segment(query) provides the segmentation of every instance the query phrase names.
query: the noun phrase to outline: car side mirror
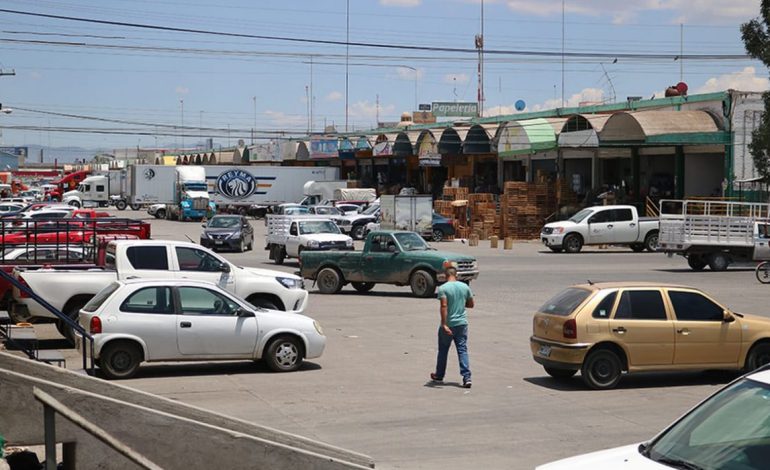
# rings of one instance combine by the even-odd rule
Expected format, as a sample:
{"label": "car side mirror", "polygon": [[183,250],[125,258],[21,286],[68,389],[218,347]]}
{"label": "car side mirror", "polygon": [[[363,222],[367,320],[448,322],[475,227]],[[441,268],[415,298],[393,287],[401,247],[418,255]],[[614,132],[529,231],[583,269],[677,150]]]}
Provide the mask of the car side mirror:
{"label": "car side mirror", "polygon": [[734,322],[735,320],[735,318],[730,311],[726,310],[723,313],[723,322],[728,323]]}
{"label": "car side mirror", "polygon": [[230,273],[231,271],[230,265],[226,263],[221,263],[220,266],[220,271],[224,273]]}
{"label": "car side mirror", "polygon": [[253,317],[255,316],[254,312],[251,311],[244,308],[239,308],[237,312],[237,316],[240,317],[244,318]]}

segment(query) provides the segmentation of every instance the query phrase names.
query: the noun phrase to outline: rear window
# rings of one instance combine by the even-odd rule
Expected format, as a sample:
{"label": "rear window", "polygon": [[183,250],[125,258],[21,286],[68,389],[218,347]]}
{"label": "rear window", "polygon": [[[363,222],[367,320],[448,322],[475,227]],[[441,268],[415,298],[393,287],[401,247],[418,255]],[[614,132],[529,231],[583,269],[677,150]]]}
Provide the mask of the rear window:
{"label": "rear window", "polygon": [[567,316],[571,314],[591,293],[587,290],[575,288],[571,288],[563,291],[552,298],[542,306],[539,310],[541,312],[554,315]]}
{"label": "rear window", "polygon": [[96,294],[83,308],[82,310],[88,312],[94,312],[120,287],[120,283],[114,282],[109,285]]}

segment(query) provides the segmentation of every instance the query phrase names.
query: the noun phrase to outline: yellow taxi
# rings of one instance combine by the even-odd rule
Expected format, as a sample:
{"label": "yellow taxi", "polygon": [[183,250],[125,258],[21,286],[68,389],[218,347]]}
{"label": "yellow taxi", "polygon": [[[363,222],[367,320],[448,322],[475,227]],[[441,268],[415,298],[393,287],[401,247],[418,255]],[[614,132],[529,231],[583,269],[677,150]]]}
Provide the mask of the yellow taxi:
{"label": "yellow taxi", "polygon": [[564,379],[572,377],[579,370],[586,385],[594,389],[609,389],[616,386],[625,372],[720,369],[740,369],[753,370],[770,362],[770,318],[732,312],[702,291],[692,287],[636,282],[598,283],[573,286],[559,293],[544,304],[533,317],[533,334],[530,341],[533,358],[554,378]]}

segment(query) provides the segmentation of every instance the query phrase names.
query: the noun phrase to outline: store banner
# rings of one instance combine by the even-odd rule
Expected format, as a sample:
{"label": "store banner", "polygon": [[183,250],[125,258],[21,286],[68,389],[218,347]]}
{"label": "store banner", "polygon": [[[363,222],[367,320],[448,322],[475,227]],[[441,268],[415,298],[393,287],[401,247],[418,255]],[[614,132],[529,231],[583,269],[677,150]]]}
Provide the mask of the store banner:
{"label": "store banner", "polygon": [[339,158],[343,160],[351,160],[355,159],[355,148],[350,140],[346,138],[340,140],[338,146],[339,144],[338,152]]}
{"label": "store banner", "polygon": [[478,103],[474,102],[432,102],[432,114],[437,117],[478,117]]}
{"label": "store banner", "polygon": [[418,151],[418,165],[422,167],[437,167],[441,166],[441,156],[437,150],[437,145],[435,139],[430,136],[426,136],[421,142]]}
{"label": "store banner", "polygon": [[388,157],[393,155],[393,144],[388,141],[383,141],[376,144],[373,149],[373,155],[376,157]]}
{"label": "store banner", "polygon": [[339,149],[339,140],[336,138],[331,138],[328,137],[324,138],[312,138],[310,142],[310,159],[328,159],[337,158],[339,155],[338,151]]}

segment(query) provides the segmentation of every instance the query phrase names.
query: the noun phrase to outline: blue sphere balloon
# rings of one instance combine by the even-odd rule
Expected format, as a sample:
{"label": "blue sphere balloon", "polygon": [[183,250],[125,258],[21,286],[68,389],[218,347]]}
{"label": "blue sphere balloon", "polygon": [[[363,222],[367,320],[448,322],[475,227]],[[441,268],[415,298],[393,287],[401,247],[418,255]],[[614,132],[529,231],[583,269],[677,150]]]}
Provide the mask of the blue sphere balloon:
{"label": "blue sphere balloon", "polygon": [[526,108],[526,104],[523,100],[519,100],[515,102],[515,109],[518,111],[522,111]]}

